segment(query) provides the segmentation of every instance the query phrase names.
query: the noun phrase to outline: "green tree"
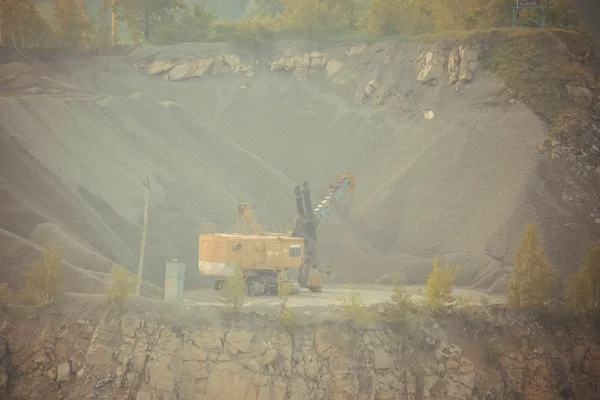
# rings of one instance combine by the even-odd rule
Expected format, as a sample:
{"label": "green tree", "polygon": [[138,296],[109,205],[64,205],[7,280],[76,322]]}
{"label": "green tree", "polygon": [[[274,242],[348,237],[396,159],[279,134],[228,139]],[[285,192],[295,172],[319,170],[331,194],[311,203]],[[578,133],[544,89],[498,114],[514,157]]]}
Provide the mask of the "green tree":
{"label": "green tree", "polygon": [[551,295],[555,285],[555,274],[553,269],[549,264],[546,258],[544,250],[540,244],[537,235],[535,226],[532,224],[527,224],[524,235],[515,255],[513,274],[507,288],[507,303],[511,306],[517,308],[534,308],[547,306],[551,300]]}
{"label": "green tree", "polygon": [[453,267],[446,265],[442,268],[439,267],[438,257],[436,257],[433,262],[433,269],[431,275],[430,273],[427,279],[428,295],[428,303],[431,308],[435,310],[439,310],[443,308],[451,306],[456,300],[452,293],[452,283],[460,267],[459,266]]}
{"label": "green tree", "polygon": [[150,40],[158,28],[162,25],[172,22],[178,22],[178,12],[186,8],[186,4],[185,0],[116,0],[108,6],[116,12],[117,18],[126,22],[132,37],[137,43]]}
{"label": "green tree", "polygon": [[584,262],[570,279],[565,292],[566,308],[569,311],[600,310],[600,240],[599,240],[586,247]]}

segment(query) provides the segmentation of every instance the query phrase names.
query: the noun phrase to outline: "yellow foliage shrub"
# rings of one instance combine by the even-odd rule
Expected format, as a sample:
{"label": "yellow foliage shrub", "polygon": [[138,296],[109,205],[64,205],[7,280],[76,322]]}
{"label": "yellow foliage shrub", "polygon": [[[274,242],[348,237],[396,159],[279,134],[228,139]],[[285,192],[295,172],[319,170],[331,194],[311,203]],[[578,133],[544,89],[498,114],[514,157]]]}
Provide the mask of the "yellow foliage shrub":
{"label": "yellow foliage shrub", "polygon": [[285,271],[280,271],[277,276],[277,293],[279,297],[283,304],[286,304],[289,295],[292,291],[293,287],[291,282],[286,279]]}
{"label": "yellow foliage shrub", "polygon": [[366,306],[359,292],[355,288],[355,286],[347,283],[346,288],[350,290],[350,294],[347,296],[340,296],[337,300],[342,302],[342,309],[345,319],[354,322],[359,327],[365,327],[377,321],[377,315],[375,311]]}
{"label": "yellow foliage shrub", "polygon": [[297,329],[301,326],[301,322],[297,314],[295,313],[284,303],[277,317],[279,321],[285,329],[291,332],[295,331]]}
{"label": "yellow foliage shrub", "polygon": [[435,310],[451,307],[456,299],[452,294],[452,283],[460,267],[459,266],[453,267],[445,264],[444,268],[439,267],[439,262],[437,256],[434,260],[432,273],[427,277],[428,299],[428,303],[431,308]]}
{"label": "yellow foliage shrub", "polygon": [[112,277],[111,281],[107,287],[107,294],[108,300],[116,305],[119,311],[122,311],[124,305],[129,295],[135,294],[137,280],[131,276],[128,270],[118,265],[114,265],[112,269]]}
{"label": "yellow foliage shrub", "polygon": [[21,300],[27,305],[33,305],[46,304],[52,302],[58,293],[60,288],[60,281],[62,274],[62,259],[60,250],[56,246],[51,246],[45,249],[42,258],[35,263],[31,269],[25,272],[25,276],[26,286],[20,293]]}
{"label": "yellow foliage shrub", "polygon": [[244,303],[246,294],[245,285],[245,278],[243,274],[243,271],[239,264],[236,264],[232,275],[227,278],[221,290],[222,301],[229,307],[234,310],[238,310],[242,308]]}
{"label": "yellow foliage shrub", "polygon": [[276,34],[281,28],[281,26],[278,20],[270,17],[256,17],[252,19],[245,19],[235,25],[235,29],[231,33],[231,37],[228,39],[234,44],[248,46],[254,48],[260,48],[268,42],[274,39]]}
{"label": "yellow foliage shrub", "polygon": [[587,247],[585,255],[584,262],[570,279],[565,292],[565,307],[567,311],[573,312],[593,310],[600,310],[600,239]]}
{"label": "yellow foliage shrub", "polygon": [[395,280],[393,288],[393,293],[388,302],[384,306],[382,317],[383,317],[384,321],[391,325],[392,329],[398,331],[404,328],[404,317],[411,307],[415,306],[410,293],[400,284],[399,280]]}

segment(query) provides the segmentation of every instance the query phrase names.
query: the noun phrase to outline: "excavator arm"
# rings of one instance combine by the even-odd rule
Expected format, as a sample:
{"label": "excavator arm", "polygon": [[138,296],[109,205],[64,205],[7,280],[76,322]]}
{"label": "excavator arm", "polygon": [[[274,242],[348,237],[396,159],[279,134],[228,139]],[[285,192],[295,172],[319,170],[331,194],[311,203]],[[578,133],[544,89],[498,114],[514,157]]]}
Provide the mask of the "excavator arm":
{"label": "excavator arm", "polygon": [[327,215],[332,204],[344,194],[354,190],[356,181],[355,175],[349,172],[343,172],[334,182],[329,185],[329,193],[313,210],[309,187],[307,182],[303,182],[302,189],[299,185],[295,189],[296,200],[298,211],[298,216],[295,221],[292,236],[303,237],[305,242],[302,266],[299,272],[298,280],[301,286],[309,288],[312,291],[321,291],[322,285],[321,275],[319,271],[318,243],[317,240],[316,228]]}

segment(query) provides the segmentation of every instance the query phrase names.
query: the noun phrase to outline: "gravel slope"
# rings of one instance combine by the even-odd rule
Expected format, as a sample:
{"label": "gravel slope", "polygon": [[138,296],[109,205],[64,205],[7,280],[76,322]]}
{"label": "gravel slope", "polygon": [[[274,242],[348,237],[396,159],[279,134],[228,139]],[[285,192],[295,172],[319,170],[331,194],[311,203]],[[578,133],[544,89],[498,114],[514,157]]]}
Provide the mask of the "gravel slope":
{"label": "gravel slope", "polygon": [[[545,136],[547,127],[523,105],[497,101],[505,87],[482,71],[474,83],[457,92],[451,86],[424,87],[415,82],[416,66],[411,60],[417,46],[407,42],[396,46],[396,60],[385,64],[376,49],[349,63],[348,87],[356,86],[378,74],[380,81],[394,82],[404,93],[402,98],[383,107],[369,104],[354,108],[346,90],[315,78],[300,83],[287,74],[261,71],[253,78],[233,74],[176,82],[152,78],[134,67],[137,57],[97,57],[38,63],[35,69],[16,63],[0,66],[0,129],[5,157],[1,162],[2,228],[40,244],[54,239],[73,249],[70,260],[96,272],[107,272],[112,260],[136,268],[143,207],[143,179],[149,174],[152,190],[145,277],[161,286],[165,259],[178,258],[187,262],[189,277],[196,277],[197,235],[201,222],[215,222],[220,230],[234,226],[237,203],[251,202],[261,223],[292,224],[295,213],[293,185],[309,180],[315,202],[326,194],[326,185],[342,171],[351,170],[359,177],[355,194],[340,201],[320,230],[324,263],[334,270],[336,281],[375,281],[384,274],[402,272],[421,284],[436,254],[464,266],[463,282],[487,289],[501,282],[527,220],[538,223],[552,261],[561,268],[572,268],[579,260],[580,248],[590,230],[575,232],[564,226],[576,214],[560,204],[560,191],[547,166],[538,160],[537,145]],[[423,109],[434,109],[434,119],[423,119]],[[84,257],[82,247],[92,254]]]}

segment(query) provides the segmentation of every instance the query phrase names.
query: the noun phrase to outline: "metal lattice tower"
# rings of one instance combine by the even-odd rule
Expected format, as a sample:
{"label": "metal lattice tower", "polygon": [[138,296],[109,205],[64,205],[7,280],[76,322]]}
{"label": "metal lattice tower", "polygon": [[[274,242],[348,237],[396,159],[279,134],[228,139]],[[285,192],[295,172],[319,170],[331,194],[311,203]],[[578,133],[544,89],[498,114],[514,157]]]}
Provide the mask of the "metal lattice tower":
{"label": "metal lattice tower", "polygon": [[547,9],[549,5],[554,1],[552,0],[513,0],[513,13],[512,17],[513,27],[531,25],[542,28],[546,25]]}

